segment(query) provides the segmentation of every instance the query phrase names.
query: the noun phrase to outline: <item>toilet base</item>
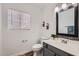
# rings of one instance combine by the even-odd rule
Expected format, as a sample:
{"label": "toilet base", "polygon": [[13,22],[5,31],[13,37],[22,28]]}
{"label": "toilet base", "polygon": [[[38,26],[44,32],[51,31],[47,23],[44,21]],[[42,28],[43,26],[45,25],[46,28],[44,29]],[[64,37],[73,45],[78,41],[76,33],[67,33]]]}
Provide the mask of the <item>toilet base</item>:
{"label": "toilet base", "polygon": [[34,52],[33,56],[37,56],[37,52]]}

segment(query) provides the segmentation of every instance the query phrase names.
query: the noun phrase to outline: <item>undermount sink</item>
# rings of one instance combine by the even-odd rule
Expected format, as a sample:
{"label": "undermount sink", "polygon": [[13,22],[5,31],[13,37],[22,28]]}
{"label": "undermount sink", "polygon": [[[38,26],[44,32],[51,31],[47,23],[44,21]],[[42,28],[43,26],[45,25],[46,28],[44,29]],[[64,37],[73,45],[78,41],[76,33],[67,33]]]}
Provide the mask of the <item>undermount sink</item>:
{"label": "undermount sink", "polygon": [[65,40],[62,38],[57,38],[53,39],[49,39],[54,42],[58,42],[62,43],[67,44],[69,40],[65,39]]}

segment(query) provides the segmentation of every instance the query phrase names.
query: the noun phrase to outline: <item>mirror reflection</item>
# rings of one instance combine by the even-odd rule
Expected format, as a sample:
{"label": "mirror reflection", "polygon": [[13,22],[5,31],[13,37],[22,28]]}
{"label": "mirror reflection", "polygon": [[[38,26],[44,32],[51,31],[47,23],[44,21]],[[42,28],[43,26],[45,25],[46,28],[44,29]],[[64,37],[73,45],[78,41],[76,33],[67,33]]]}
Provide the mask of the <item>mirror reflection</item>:
{"label": "mirror reflection", "polygon": [[74,22],[75,18],[74,16],[75,16],[74,12],[75,14],[74,9],[75,8],[71,8],[71,9],[66,10],[58,13],[58,20],[59,18],[58,23],[58,33],[73,34],[75,33],[74,27],[75,28],[74,24],[75,26],[75,20]]}

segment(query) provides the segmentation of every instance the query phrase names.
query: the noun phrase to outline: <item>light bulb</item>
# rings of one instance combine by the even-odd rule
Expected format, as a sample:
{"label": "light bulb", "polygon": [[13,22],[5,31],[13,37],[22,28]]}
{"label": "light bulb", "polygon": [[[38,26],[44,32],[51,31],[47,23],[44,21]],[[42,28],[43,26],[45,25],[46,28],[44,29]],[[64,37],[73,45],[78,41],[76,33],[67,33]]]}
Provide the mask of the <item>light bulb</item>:
{"label": "light bulb", "polygon": [[66,9],[67,8],[67,4],[65,3],[66,4],[62,4],[62,9]]}
{"label": "light bulb", "polygon": [[58,12],[59,8],[57,6],[55,9],[55,12]]}

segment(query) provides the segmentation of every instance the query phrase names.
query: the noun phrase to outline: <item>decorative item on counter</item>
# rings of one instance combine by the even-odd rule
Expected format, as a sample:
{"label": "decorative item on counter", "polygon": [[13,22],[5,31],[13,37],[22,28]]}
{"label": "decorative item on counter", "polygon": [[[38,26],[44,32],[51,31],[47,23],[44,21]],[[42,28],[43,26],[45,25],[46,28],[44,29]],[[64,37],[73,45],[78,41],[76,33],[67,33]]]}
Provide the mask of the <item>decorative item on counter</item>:
{"label": "decorative item on counter", "polygon": [[51,34],[51,37],[53,37],[53,41],[56,37],[56,36],[57,35]]}
{"label": "decorative item on counter", "polygon": [[46,28],[48,31],[49,27],[49,24],[47,23]]}
{"label": "decorative item on counter", "polygon": [[45,27],[45,21],[43,21],[42,27]]}

